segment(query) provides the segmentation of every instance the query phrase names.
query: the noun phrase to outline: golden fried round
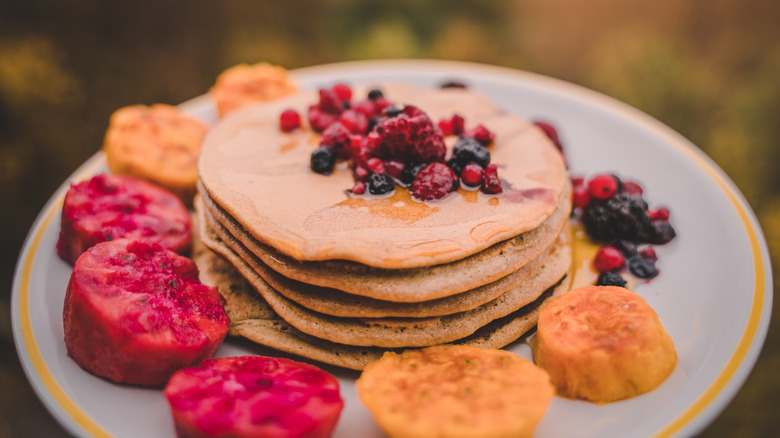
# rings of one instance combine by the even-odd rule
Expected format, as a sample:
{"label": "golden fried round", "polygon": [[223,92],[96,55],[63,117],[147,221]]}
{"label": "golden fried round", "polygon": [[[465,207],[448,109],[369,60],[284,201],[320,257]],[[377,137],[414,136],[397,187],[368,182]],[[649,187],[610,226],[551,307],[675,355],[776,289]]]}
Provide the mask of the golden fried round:
{"label": "golden fried round", "polygon": [[120,108],[111,115],[103,146],[109,168],[114,174],[123,174],[150,181],[168,189],[179,197],[187,205],[191,205],[195,193],[198,176],[198,160],[203,139],[209,128],[199,121],[184,114],[176,107],[165,104],[148,105],[133,105]]}
{"label": "golden fried round", "polygon": [[538,365],[548,371],[559,395],[602,403],[610,402],[628,398],[650,391],[659,385],[669,376],[676,365],[677,357],[672,339],[665,331],[656,313],[642,297],[624,288],[611,286],[584,286],[570,291],[547,302],[541,309],[539,317],[534,358]]}
{"label": "golden fried round", "polygon": [[227,69],[218,76],[215,84],[210,90],[217,107],[219,117],[223,117],[237,108],[253,103],[271,100],[290,94],[298,90],[289,76],[285,68],[267,63],[258,63],[252,65],[240,64]]}
{"label": "golden fried round", "polygon": [[531,437],[554,394],[554,389],[546,372],[525,359],[507,351],[460,345],[456,346],[448,345],[395,353],[389,352],[367,366],[356,383],[360,400],[369,410],[381,428],[391,437]]}

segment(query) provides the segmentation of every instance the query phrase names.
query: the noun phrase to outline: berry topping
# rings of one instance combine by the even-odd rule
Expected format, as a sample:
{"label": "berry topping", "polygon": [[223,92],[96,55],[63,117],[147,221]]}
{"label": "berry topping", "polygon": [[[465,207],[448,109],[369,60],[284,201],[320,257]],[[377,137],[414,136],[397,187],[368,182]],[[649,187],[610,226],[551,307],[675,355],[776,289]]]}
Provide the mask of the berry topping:
{"label": "berry topping", "polygon": [[501,183],[497,173],[497,166],[494,164],[490,164],[485,167],[483,183],[481,187],[481,192],[488,194],[494,194],[501,193],[502,191]]}
{"label": "berry topping", "polygon": [[429,200],[440,199],[444,197],[448,194],[457,190],[458,186],[458,180],[456,174],[448,167],[442,163],[435,162],[427,165],[419,170],[411,185],[411,189],[414,197],[421,200]]}
{"label": "berry topping", "polygon": [[368,167],[367,162],[362,162],[357,164],[356,164],[353,170],[353,178],[357,181],[367,181],[372,172]]}
{"label": "berry topping", "polygon": [[325,175],[332,173],[335,165],[336,155],[331,147],[327,146],[320,146],[311,153],[310,166],[314,172]]}
{"label": "berry topping", "polygon": [[352,139],[350,130],[346,128],[343,124],[338,122],[333,123],[324,130],[320,139],[320,146],[327,146],[331,148],[338,158],[347,158],[350,156]]}
{"label": "berry topping", "polygon": [[643,279],[650,279],[658,275],[658,270],[655,265],[655,260],[645,258],[640,255],[636,255],[627,259],[626,263],[630,272],[637,277]]}
{"label": "berry topping", "polygon": [[363,113],[353,109],[349,109],[342,112],[338,117],[338,121],[352,133],[364,135],[368,128],[368,118]]}
{"label": "berry topping", "polygon": [[480,124],[463,132],[463,137],[469,137],[473,138],[478,141],[481,145],[486,146],[490,145],[495,140],[495,134],[490,131],[484,126]]}
{"label": "berry topping", "polygon": [[373,131],[379,136],[375,148],[375,155],[385,159],[396,159],[406,162],[439,162],[443,161],[446,149],[442,136],[428,116],[417,108],[412,106],[407,106],[397,113],[389,108],[385,110],[385,118],[379,121]]}
{"label": "berry topping", "polygon": [[625,263],[625,258],[621,251],[612,246],[604,246],[598,251],[594,260],[594,268],[600,273],[618,271],[624,267]]}
{"label": "berry topping", "polygon": [[595,284],[597,286],[612,286],[625,287],[627,283],[625,279],[619,273],[613,272],[604,272],[599,274],[598,278]]}
{"label": "berry topping", "polygon": [[334,90],[320,89],[319,92],[319,101],[317,106],[323,111],[330,113],[339,114],[344,108],[344,102],[349,100],[341,99]]}
{"label": "berry topping", "polygon": [[641,196],[643,194],[643,190],[641,186],[635,182],[631,181],[623,181],[622,185],[621,192],[630,195],[637,195]]}
{"label": "berry topping", "polygon": [[352,92],[351,88],[347,85],[342,83],[337,83],[331,87],[331,90],[339,100],[343,102],[346,101],[350,101],[352,97]]}
{"label": "berry topping", "polygon": [[287,109],[281,113],[280,118],[280,129],[285,132],[289,132],[294,130],[300,127],[301,121],[300,115],[296,110],[292,109]]}
{"label": "berry topping", "polygon": [[356,181],[351,190],[352,194],[361,194],[365,193],[367,186],[365,182],[363,181]]}
{"label": "berry topping", "polygon": [[406,165],[401,173],[399,180],[403,185],[407,186],[411,185],[417,175],[422,168],[426,166],[426,163],[410,163]]}
{"label": "berry topping", "polygon": [[464,130],[464,126],[465,122],[463,117],[455,113],[451,118],[447,119],[443,119],[438,122],[438,125],[444,136],[453,135],[458,135],[462,134]]}
{"label": "berry topping", "polygon": [[666,208],[662,207],[654,210],[648,210],[648,214],[651,221],[669,221],[670,211]]}
{"label": "berry topping", "polygon": [[454,146],[451,161],[457,164],[460,169],[464,167],[469,163],[475,163],[484,168],[486,166],[490,163],[490,152],[475,139],[470,137],[460,137]]}
{"label": "berry topping", "polygon": [[594,177],[587,183],[588,191],[591,198],[599,200],[604,200],[610,198],[618,192],[618,179],[611,175],[602,174]]}
{"label": "berry topping", "polygon": [[374,157],[370,158],[366,161],[366,165],[371,172],[375,174],[381,174],[385,173],[385,168],[384,164],[381,159]]}
{"label": "berry topping", "polygon": [[461,180],[465,186],[472,187],[480,187],[483,181],[484,169],[478,164],[473,162],[466,165],[463,169],[461,173]]}
{"label": "berry topping", "polygon": [[563,152],[563,147],[561,142],[556,128],[551,124],[546,122],[540,121],[536,121],[532,123],[541,129],[545,134],[553,143],[559,151]]}
{"label": "berry topping", "polygon": [[395,160],[390,160],[385,162],[384,163],[385,171],[392,177],[396,179],[401,179],[402,172],[404,171],[405,166],[403,162]]}
{"label": "berry topping", "polygon": [[379,89],[373,89],[369,91],[367,96],[369,100],[375,101],[380,98],[384,98],[383,92]]}
{"label": "berry topping", "polygon": [[315,132],[321,132],[338,119],[338,114],[327,112],[323,110],[316,105],[313,105],[308,108],[307,115],[307,119]]}
{"label": "berry topping", "polygon": [[588,189],[583,183],[579,185],[575,185],[572,192],[573,206],[576,208],[582,209],[586,207],[590,201],[590,195]]}
{"label": "berry topping", "polygon": [[654,248],[652,246],[648,246],[639,251],[639,255],[644,258],[649,260],[656,261],[657,259],[657,255]]}
{"label": "berry topping", "polygon": [[368,183],[368,189],[370,194],[375,195],[382,195],[388,193],[393,192],[395,187],[394,183],[391,178],[387,174],[383,173],[374,173],[369,176]]}
{"label": "berry topping", "polygon": [[631,196],[623,194],[618,194],[605,200],[592,199],[583,211],[582,222],[588,234],[596,241],[608,242],[617,239],[623,239],[638,242],[642,241],[641,237],[646,233],[649,226],[649,218],[646,211],[647,205],[641,197]]}

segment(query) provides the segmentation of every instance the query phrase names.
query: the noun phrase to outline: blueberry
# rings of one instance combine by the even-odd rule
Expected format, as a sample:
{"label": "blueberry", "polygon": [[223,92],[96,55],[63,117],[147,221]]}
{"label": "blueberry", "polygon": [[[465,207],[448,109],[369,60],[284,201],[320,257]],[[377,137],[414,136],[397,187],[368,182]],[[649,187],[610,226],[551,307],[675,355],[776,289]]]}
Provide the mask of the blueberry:
{"label": "blueberry", "polygon": [[600,274],[595,284],[598,286],[612,286],[625,287],[627,283],[625,279],[618,273],[614,272],[605,272]]}
{"label": "blueberry", "polygon": [[332,148],[328,146],[320,146],[311,153],[310,166],[314,172],[325,175],[332,173],[335,165],[336,155]]}
{"label": "blueberry", "polygon": [[637,277],[643,279],[649,279],[655,277],[658,273],[658,271],[653,260],[647,259],[637,255],[636,256],[628,258],[626,263],[630,272]]}
{"label": "blueberry", "polygon": [[470,137],[460,137],[454,146],[452,159],[459,164],[461,169],[471,162],[477,163],[479,165],[484,168],[490,163],[490,152],[475,139]]}
{"label": "blueberry", "polygon": [[389,106],[383,110],[382,114],[385,116],[390,117],[395,117],[401,114],[403,110],[393,105]]}
{"label": "blueberry", "polygon": [[665,244],[672,240],[677,235],[674,229],[668,221],[662,221],[651,221],[642,236],[643,240],[652,244]]}
{"label": "blueberry", "polygon": [[375,173],[369,177],[368,186],[369,192],[374,195],[380,195],[388,193],[393,191],[395,186],[393,181],[387,174],[383,173],[379,174]]}
{"label": "blueberry", "polygon": [[368,99],[373,100],[371,101],[376,100],[383,97],[383,92],[379,89],[373,89],[368,92]]}
{"label": "blueberry", "polygon": [[427,164],[423,163],[410,163],[405,166],[399,177],[400,182],[405,186],[409,186],[414,180],[417,174]]}

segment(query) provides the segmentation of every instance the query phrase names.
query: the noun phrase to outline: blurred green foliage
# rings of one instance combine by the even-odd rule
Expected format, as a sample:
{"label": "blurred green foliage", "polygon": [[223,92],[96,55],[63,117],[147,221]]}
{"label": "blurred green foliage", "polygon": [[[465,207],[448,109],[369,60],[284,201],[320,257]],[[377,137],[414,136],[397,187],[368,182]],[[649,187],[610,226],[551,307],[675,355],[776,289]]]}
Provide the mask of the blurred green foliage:
{"label": "blurred green foliage", "polygon": [[[99,149],[110,112],[126,104],[163,102],[177,103],[205,92],[221,70],[240,62],[269,61],[289,68],[348,60],[386,58],[439,58],[489,63],[532,71],[583,85],[639,108],[677,130],[712,157],[736,183],[757,213],[768,240],[777,275],[780,258],[780,173],[774,168],[780,161],[780,34],[780,3],[769,0],[744,2],[725,0],[588,1],[434,0],[341,0],[261,1],[257,0],[121,2],[90,0],[6,0],[0,3],[0,182],[3,186],[0,203],[13,213],[0,216],[3,277],[9,279],[25,233],[48,196],[82,162]],[[772,402],[777,406],[778,377],[766,365],[754,372],[771,385],[743,397],[767,396],[774,387]],[[748,436],[741,422],[707,429],[732,436]],[[774,330],[767,343],[773,371],[778,365],[778,340]],[[760,416],[746,400],[732,415]],[[766,427],[780,427],[776,419]],[[5,320],[2,335],[8,336]]]}

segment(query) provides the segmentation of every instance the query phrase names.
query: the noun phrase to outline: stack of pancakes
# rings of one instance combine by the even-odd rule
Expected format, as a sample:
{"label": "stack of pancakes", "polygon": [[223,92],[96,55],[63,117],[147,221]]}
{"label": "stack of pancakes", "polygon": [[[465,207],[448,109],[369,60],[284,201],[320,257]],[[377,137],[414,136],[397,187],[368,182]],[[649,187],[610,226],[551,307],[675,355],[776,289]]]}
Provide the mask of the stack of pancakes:
{"label": "stack of pancakes", "polygon": [[195,253],[204,282],[218,285],[226,300],[233,333],[273,348],[342,367],[360,369],[386,351],[450,343],[464,343],[498,348],[513,342],[535,325],[540,303],[555,292],[568,289],[571,254],[567,223],[571,208],[571,189],[563,157],[538,128],[499,110],[480,94],[464,89],[421,90],[395,84],[379,87],[390,102],[419,106],[436,122],[457,113],[465,118],[467,127],[483,124],[497,136],[490,150],[493,163],[497,164],[504,191],[496,196],[462,189],[442,200],[424,203],[413,199],[407,190],[399,186],[390,197],[351,196],[352,174],[344,163],[330,175],[318,175],[309,169],[309,158],[319,139],[309,128],[283,134],[278,127],[279,113],[291,107],[302,113],[317,100],[314,92],[300,92],[287,98],[238,110],[212,128],[203,145],[199,166],[199,199],[195,202],[200,236]]}

